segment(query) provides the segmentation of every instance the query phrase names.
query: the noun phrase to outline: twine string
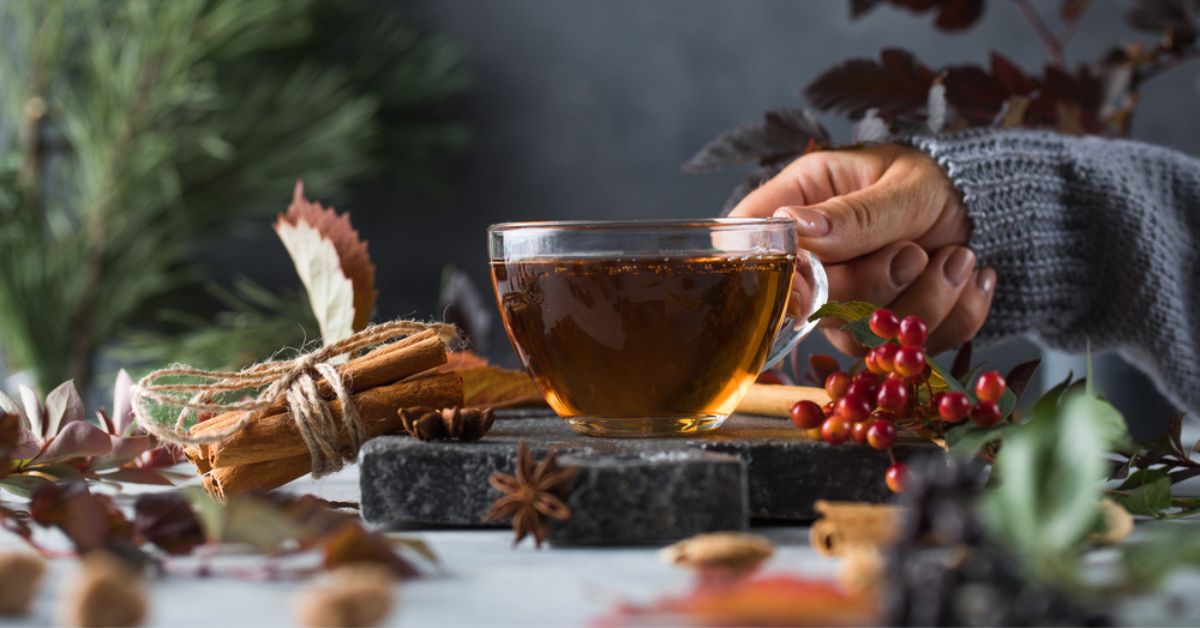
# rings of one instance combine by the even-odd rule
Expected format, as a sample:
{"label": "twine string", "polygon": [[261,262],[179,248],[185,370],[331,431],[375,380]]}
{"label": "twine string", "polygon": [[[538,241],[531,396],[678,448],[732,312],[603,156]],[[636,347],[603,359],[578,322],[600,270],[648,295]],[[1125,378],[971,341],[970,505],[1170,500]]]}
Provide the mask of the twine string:
{"label": "twine string", "polygon": [[[447,343],[456,334],[454,326],[399,320],[370,326],[342,340],[290,360],[258,363],[240,371],[210,371],[179,365],[153,371],[139,380],[131,389],[133,411],[138,426],[161,441],[185,447],[221,442],[238,433],[279,400],[284,400],[311,457],[313,475],[317,477],[340,469],[366,438],[366,430],[359,412],[352,399],[350,385],[330,360],[350,355],[367,348],[403,338],[426,329],[435,329]],[[187,424],[201,413],[217,413],[242,412],[238,419],[226,427],[195,434]],[[320,395],[318,380],[324,380],[341,406],[341,426],[327,403]],[[179,409],[173,425],[157,421],[152,414],[154,406]],[[234,401],[224,401],[221,396],[250,390],[261,390],[256,396]],[[350,445],[345,455],[339,441],[339,426],[345,429]],[[162,379],[195,378],[197,382],[159,383]]]}

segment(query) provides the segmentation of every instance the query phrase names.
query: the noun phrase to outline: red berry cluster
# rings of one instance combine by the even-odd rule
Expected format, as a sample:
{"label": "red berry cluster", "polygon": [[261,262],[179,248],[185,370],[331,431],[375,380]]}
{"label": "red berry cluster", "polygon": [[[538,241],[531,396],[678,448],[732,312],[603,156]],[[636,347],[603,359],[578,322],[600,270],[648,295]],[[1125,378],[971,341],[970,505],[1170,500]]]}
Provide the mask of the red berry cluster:
{"label": "red berry cluster", "polygon": [[[978,401],[973,405],[967,395],[956,391],[933,394],[929,381],[932,370],[927,361],[924,347],[928,336],[928,327],[920,317],[910,315],[902,319],[888,309],[877,309],[869,319],[870,331],[886,342],[870,350],[864,360],[864,368],[852,374],[837,370],[826,377],[824,387],[831,400],[824,408],[812,401],[799,401],[791,409],[791,420],[800,429],[813,430],[819,428],[821,438],[832,444],[841,444],[850,440],[889,452],[896,439],[898,421],[920,425],[933,420],[951,424],[960,423],[969,416],[976,425],[988,427],[1000,422],[1001,416],[997,403],[1005,389],[1004,379],[995,371],[984,372],[977,380],[975,390]],[[893,492],[903,492],[907,476],[907,466],[892,458],[893,463],[887,470],[886,483]]]}

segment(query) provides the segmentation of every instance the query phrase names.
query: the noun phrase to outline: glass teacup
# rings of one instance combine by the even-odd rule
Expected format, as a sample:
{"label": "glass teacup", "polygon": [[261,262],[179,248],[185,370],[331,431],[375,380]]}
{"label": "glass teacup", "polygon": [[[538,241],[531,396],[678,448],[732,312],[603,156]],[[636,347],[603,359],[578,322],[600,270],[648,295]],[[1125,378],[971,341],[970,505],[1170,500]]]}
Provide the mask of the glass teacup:
{"label": "glass teacup", "polygon": [[691,433],[718,428],[732,413],[760,372],[788,354],[815,325],[806,319],[827,298],[825,270],[814,256],[797,248],[795,223],[784,218],[756,219],[503,223],[488,229],[491,275],[504,325],[518,355],[552,409],[580,433],[599,436],[652,436]]}

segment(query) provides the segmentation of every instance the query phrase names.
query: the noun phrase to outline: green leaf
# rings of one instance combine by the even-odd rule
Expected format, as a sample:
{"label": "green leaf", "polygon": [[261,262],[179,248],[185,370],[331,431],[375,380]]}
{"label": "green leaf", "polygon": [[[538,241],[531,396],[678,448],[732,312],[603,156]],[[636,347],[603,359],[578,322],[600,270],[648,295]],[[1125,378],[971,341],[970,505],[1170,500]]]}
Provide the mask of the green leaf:
{"label": "green leaf", "polygon": [[871,303],[860,301],[839,302],[831,301],[823,305],[809,317],[808,321],[815,321],[825,318],[834,317],[849,322],[867,319],[879,308]]}
{"label": "green leaf", "polygon": [[980,511],[990,531],[998,537],[1005,540],[1043,576],[1048,576],[1064,565],[1072,565],[1100,518],[1099,502],[1109,467],[1107,456],[1115,444],[1126,438],[1125,421],[1109,403],[1091,396],[1075,396],[1064,401],[1054,414],[1008,430],[993,470],[999,485],[981,498]]}
{"label": "green leaf", "polygon": [[1112,499],[1127,509],[1131,514],[1158,517],[1166,510],[1172,507],[1171,484],[1167,471],[1163,469],[1143,469],[1132,474],[1117,488],[1117,492],[1111,495]]}
{"label": "green leaf", "polygon": [[1001,440],[1008,429],[1015,427],[1011,425],[1004,425],[987,428],[981,428],[971,424],[966,424],[949,429],[944,436],[951,455],[964,459],[970,458],[977,454],[983,447],[992,442]]}

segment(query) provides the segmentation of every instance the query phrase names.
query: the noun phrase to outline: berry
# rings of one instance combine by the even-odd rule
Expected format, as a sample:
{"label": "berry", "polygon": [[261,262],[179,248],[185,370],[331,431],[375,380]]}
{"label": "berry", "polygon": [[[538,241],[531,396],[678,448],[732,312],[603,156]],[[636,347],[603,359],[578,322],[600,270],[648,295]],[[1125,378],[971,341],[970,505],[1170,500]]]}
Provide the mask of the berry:
{"label": "berry", "polygon": [[825,415],[820,405],[812,401],[807,400],[803,400],[794,404],[790,411],[791,422],[797,427],[801,429],[809,429],[819,427],[825,419]]}
{"label": "berry", "polygon": [[872,448],[879,450],[885,450],[891,447],[894,443],[896,439],[896,429],[893,423],[886,421],[874,421],[867,430],[867,441]]}
{"label": "berry", "polygon": [[881,384],[876,399],[876,403],[878,407],[888,410],[897,410],[902,408],[908,403],[909,397],[909,391],[907,386],[901,382],[889,378]]}
{"label": "berry", "polygon": [[904,318],[900,324],[898,337],[901,345],[905,347],[923,347],[927,339],[928,333],[928,328],[924,321],[915,315],[909,315]]}
{"label": "berry", "polygon": [[826,417],[831,416],[836,414],[836,401],[831,401],[822,406],[823,413]]}
{"label": "berry", "polygon": [[882,375],[886,373],[886,370],[879,364],[875,350],[871,349],[864,358],[864,365],[866,368],[866,372]]}
{"label": "berry", "polygon": [[889,373],[894,371],[894,359],[899,349],[898,345],[889,342],[877,347],[872,350],[875,354],[875,361],[879,368]]}
{"label": "berry", "polygon": [[988,401],[980,401],[970,409],[971,421],[976,425],[983,428],[990,427],[998,423],[1002,418],[998,407],[994,402]]}
{"label": "berry", "polygon": [[912,377],[917,376],[922,374],[926,365],[926,356],[922,348],[911,346],[905,346],[899,349],[895,358],[895,371],[903,376]]}
{"label": "berry", "polygon": [[846,394],[857,394],[868,400],[873,399],[878,391],[880,379],[868,371],[861,371],[854,375]]}
{"label": "berry", "polygon": [[998,371],[988,371],[981,374],[976,381],[975,388],[976,395],[980,401],[997,402],[1006,390],[1006,383],[1004,379]]}
{"label": "berry", "polygon": [[873,421],[869,420],[864,422],[853,423],[851,427],[851,432],[852,440],[859,444],[867,444],[867,432]]}
{"label": "berry", "polygon": [[883,339],[888,340],[895,338],[900,331],[900,321],[895,313],[887,309],[881,308],[875,311],[870,317],[869,324],[871,331],[877,336]]}
{"label": "berry", "polygon": [[971,407],[970,400],[964,393],[956,391],[952,391],[941,394],[940,399],[936,405],[937,411],[940,417],[945,421],[951,423],[956,423],[960,422],[967,417]]}
{"label": "berry", "polygon": [[836,405],[837,416],[849,423],[854,423],[864,421],[869,417],[871,410],[871,406],[865,397],[855,394],[848,394],[839,399]]}
{"label": "berry", "polygon": [[836,416],[825,419],[821,427],[821,436],[827,442],[835,445],[844,443],[851,435],[851,428],[848,422]]}
{"label": "berry", "polygon": [[852,383],[859,382],[867,383],[873,385],[878,385],[880,378],[868,371],[859,371],[852,377],[851,381]]}
{"label": "berry", "polygon": [[835,371],[826,378],[824,386],[827,393],[833,401],[839,399],[845,394],[851,382],[851,378],[847,373],[840,371]]}
{"label": "berry", "polygon": [[908,479],[908,466],[904,463],[895,463],[888,467],[885,476],[886,483],[889,489],[895,493],[901,493],[905,490]]}

